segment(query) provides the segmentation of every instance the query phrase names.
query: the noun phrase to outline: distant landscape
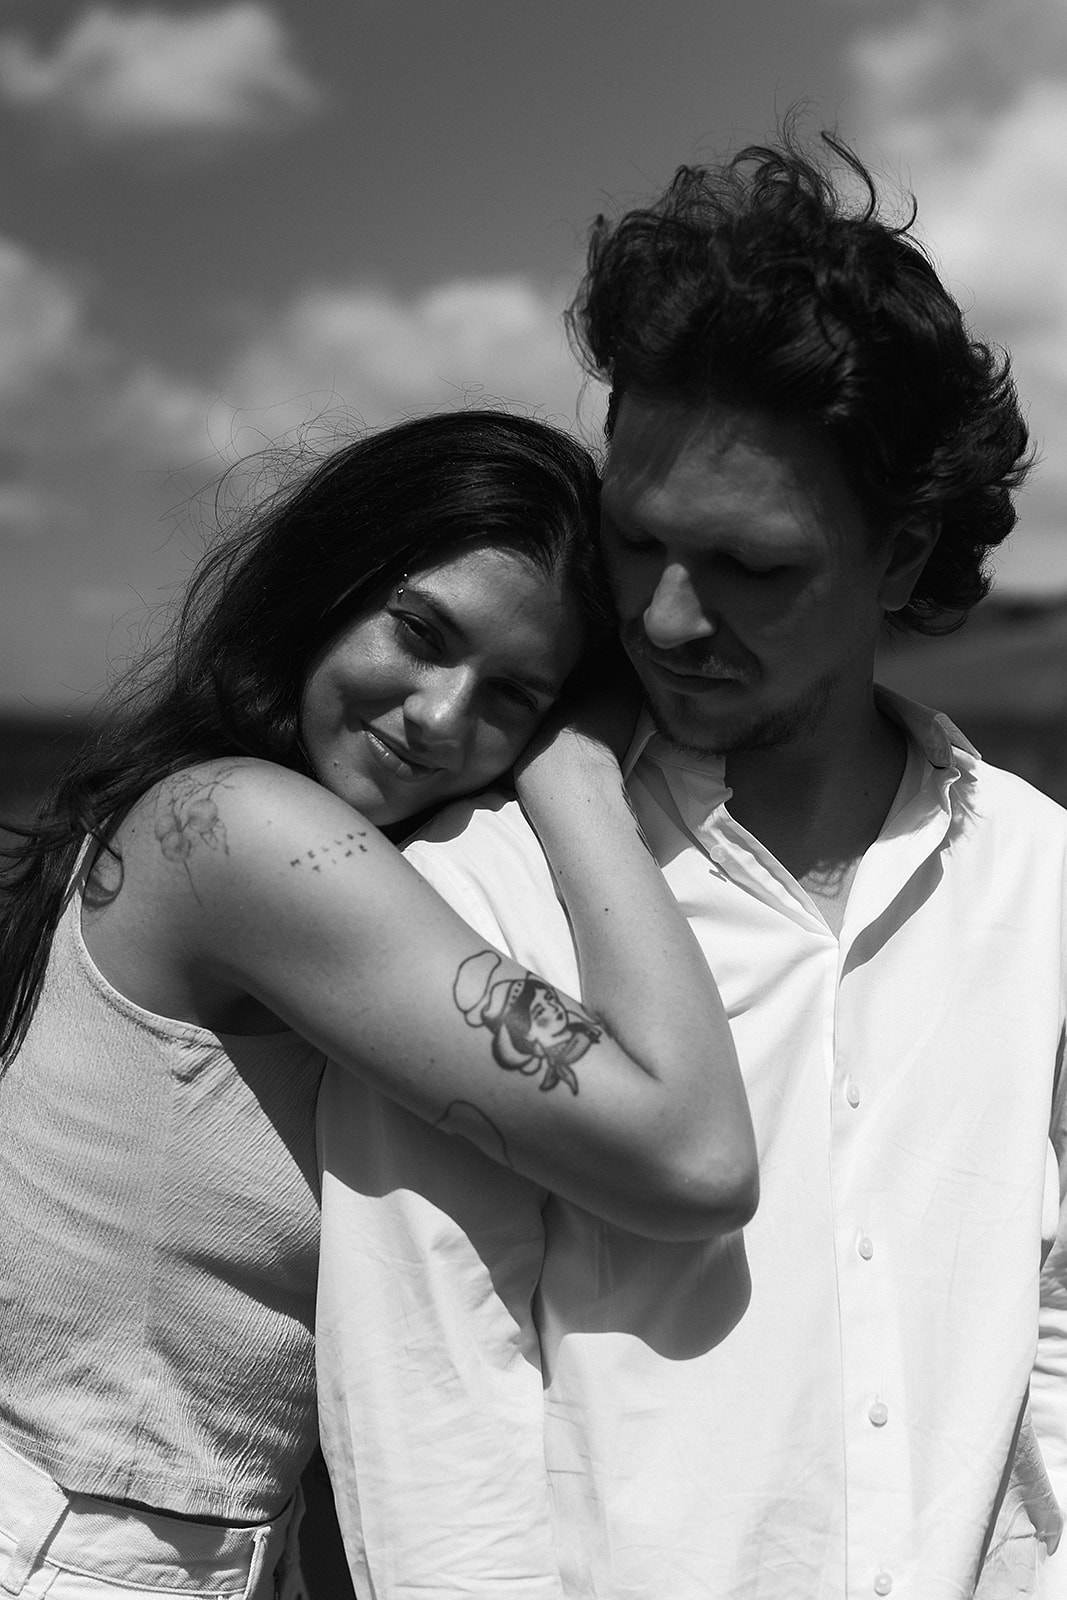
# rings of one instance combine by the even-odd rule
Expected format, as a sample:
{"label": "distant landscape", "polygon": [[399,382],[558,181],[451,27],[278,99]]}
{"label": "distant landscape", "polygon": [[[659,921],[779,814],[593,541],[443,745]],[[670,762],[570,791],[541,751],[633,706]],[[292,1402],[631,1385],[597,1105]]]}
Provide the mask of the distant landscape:
{"label": "distant landscape", "polygon": [[[981,606],[960,633],[941,639],[894,644],[884,650],[877,675],[886,685],[949,714],[988,760],[1014,771],[1067,806],[1067,599],[1066,595],[1051,602],[991,599]],[[74,752],[90,727],[86,717],[76,715],[9,712],[0,712],[0,822],[29,818],[51,781]]]}
{"label": "distant landscape", "polygon": [[10,712],[0,712],[0,837],[4,834],[3,823],[31,818],[52,781],[76,752],[91,727],[87,718],[72,715]]}
{"label": "distant landscape", "polygon": [[882,654],[877,672],[878,680],[910,697],[947,713],[988,761],[1019,774],[1067,807],[1067,595],[1051,601],[988,600],[977,609],[963,629],[947,637],[889,646]]}

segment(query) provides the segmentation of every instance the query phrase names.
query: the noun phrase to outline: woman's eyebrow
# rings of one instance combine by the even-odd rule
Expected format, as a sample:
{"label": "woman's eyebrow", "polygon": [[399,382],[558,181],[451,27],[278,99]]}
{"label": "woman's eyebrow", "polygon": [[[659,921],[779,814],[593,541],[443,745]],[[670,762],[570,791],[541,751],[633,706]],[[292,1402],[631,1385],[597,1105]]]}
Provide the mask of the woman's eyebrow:
{"label": "woman's eyebrow", "polygon": [[[468,643],[468,635],[448,605],[436,596],[421,588],[416,584],[404,584],[403,590],[405,597],[413,597],[432,614],[433,619],[455,636],[462,643]],[[562,686],[560,682],[548,679],[524,668],[519,671],[508,674],[516,683],[550,699],[557,698]]]}

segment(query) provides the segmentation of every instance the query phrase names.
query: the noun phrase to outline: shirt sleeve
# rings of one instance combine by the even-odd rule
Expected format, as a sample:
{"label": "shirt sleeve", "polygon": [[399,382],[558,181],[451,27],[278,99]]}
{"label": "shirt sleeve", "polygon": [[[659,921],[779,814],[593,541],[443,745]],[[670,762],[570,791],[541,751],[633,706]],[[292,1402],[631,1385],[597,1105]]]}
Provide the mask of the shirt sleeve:
{"label": "shirt sleeve", "polygon": [[[1067,1085],[1061,1065],[1048,1154],[1044,1230],[1047,1252],[1042,1272],[1038,1348],[1030,1386],[1030,1409],[1044,1467],[1061,1515],[1067,1507],[1067,1109],[1065,1091]],[[1059,1537],[1058,1546],[1042,1567],[1039,1591],[1042,1600],[1067,1600],[1067,1539]],[[1055,1517],[1050,1517],[1046,1535],[1046,1544],[1056,1543]]]}
{"label": "shirt sleeve", "polygon": [[[543,1258],[542,1190],[486,1158],[462,1139],[449,1138],[391,1103],[337,1067],[329,1068],[318,1111],[323,1211],[317,1330],[321,1433],[356,1593],[390,1600],[561,1600],[544,1463],[542,1381],[532,1302]],[[414,863],[487,939],[508,948],[486,893],[465,883],[464,875],[412,852]]]}

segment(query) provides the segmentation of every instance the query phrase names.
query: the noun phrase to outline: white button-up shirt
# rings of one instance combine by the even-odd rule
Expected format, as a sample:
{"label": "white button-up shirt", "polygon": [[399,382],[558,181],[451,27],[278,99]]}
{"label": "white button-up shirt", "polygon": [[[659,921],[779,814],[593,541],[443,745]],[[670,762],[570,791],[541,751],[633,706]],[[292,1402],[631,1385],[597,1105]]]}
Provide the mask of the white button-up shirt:
{"label": "white button-up shirt", "polygon": [[[946,720],[887,696],[886,705],[909,729],[913,749],[895,807],[856,871],[839,939],[794,878],[730,814],[720,763],[694,761],[653,740],[630,777],[631,794],[651,846],[709,958],[731,1019],[758,1138],[762,1202],[744,1236],[668,1246],[621,1233],[428,1129],[337,1072],[323,1095],[324,1225],[319,1331],[323,1434],[360,1594],[392,1600],[860,1600],[879,1595],[925,1600],[1067,1595],[1067,1571],[1052,1558],[1061,1520],[1045,1472],[1067,1504],[1067,1248],[1052,1250],[1039,1313],[1041,1262],[1057,1231],[1065,1137],[1061,1099],[1067,960],[1067,813],[1014,777],[985,766]],[[536,842],[516,805],[505,802],[438,825],[408,856],[482,934],[570,993],[579,982],[567,924]]]}

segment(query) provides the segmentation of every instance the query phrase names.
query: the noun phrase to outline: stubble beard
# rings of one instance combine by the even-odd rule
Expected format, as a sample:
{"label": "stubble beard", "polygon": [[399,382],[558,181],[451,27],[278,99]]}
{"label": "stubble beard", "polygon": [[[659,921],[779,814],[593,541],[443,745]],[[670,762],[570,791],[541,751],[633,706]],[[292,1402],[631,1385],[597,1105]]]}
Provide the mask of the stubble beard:
{"label": "stubble beard", "polygon": [[709,728],[705,738],[693,738],[699,731],[698,718],[672,715],[671,710],[648,693],[648,706],[656,731],[679,752],[701,759],[768,751],[788,746],[813,735],[822,725],[839,675],[832,671],[809,687],[806,693],[793,703],[721,733]]}

